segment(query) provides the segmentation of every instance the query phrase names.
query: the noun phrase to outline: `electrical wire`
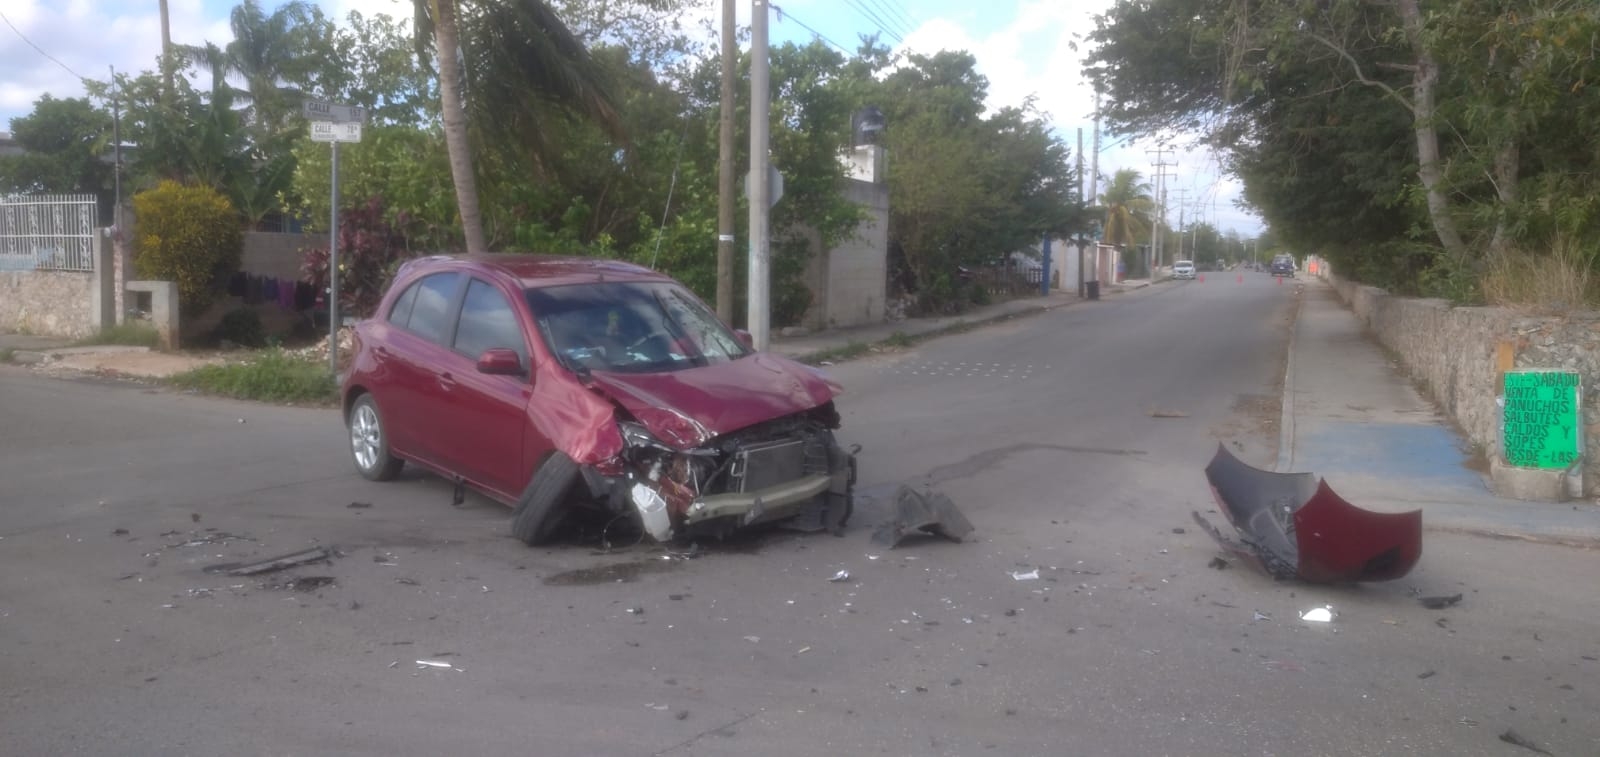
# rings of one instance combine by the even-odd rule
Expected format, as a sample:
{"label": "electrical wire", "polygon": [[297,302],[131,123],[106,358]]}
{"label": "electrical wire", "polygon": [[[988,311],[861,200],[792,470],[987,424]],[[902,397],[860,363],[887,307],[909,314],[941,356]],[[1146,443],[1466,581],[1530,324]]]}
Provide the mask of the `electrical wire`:
{"label": "electrical wire", "polygon": [[888,36],[897,43],[903,44],[904,40],[900,35],[893,31],[886,28],[884,23],[873,11],[869,9],[859,0],[845,0],[846,4],[855,9],[882,33]]}
{"label": "electrical wire", "polygon": [[878,13],[881,19],[889,23],[890,27],[902,37],[909,35],[911,28],[908,24],[899,18],[884,4],[884,0],[864,0],[867,4],[871,5]]}
{"label": "electrical wire", "polygon": [[87,81],[87,78],[79,74],[62,62],[42,49],[18,29],[3,12],[0,12],[0,19],[22,40],[40,54],[66,71],[81,81]]}
{"label": "electrical wire", "polygon": [[778,19],[780,23],[786,20],[792,20],[799,26],[809,32],[816,38],[826,43],[848,55],[853,54],[853,51],[833,41],[779,6],[771,4],[772,9],[778,14]]}

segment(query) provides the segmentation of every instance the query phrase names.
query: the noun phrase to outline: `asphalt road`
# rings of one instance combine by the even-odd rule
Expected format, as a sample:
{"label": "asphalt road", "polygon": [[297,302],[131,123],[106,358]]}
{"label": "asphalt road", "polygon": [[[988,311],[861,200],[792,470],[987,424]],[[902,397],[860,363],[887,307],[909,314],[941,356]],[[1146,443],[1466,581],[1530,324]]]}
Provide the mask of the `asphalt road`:
{"label": "asphalt road", "polygon": [[[0,754],[185,755],[1062,755],[1532,754],[1499,740],[1507,728],[1553,754],[1600,754],[1600,640],[1593,551],[1429,532],[1421,565],[1401,582],[1357,587],[1309,587],[1206,566],[1218,552],[1189,517],[1197,509],[1218,521],[1201,472],[1219,441],[1264,467],[1276,454],[1275,412],[1293,293],[1262,275],[1158,285],[830,368],[846,388],[844,441],[861,444],[863,502],[844,537],[769,534],[675,560],[654,546],[526,548],[508,536],[508,510],[475,496],[454,508],[445,482],[411,473],[395,484],[368,484],[352,472],[337,414],[212,400],[115,383],[52,380],[0,366]],[[921,541],[890,551],[869,543],[884,500],[898,483],[934,484],[954,498],[979,530],[971,543]],[[205,574],[205,566],[322,545],[337,547],[341,558],[252,580]],[[1333,624],[1303,623],[1296,613],[1330,603],[1340,614]],[[1415,597],[1461,593],[1453,609],[1426,611]]]}

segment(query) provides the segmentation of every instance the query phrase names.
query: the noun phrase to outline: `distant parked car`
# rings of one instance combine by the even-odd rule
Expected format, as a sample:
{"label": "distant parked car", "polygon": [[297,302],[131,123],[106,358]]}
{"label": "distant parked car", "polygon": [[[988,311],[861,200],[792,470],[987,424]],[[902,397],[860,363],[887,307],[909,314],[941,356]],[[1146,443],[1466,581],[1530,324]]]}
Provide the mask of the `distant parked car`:
{"label": "distant parked car", "polygon": [[813,368],[748,346],[748,334],[733,331],[685,287],[665,275],[631,264],[593,259],[494,254],[428,257],[403,264],[373,317],[356,325],[353,366],[342,387],[343,408],[356,470],[370,480],[391,480],[408,461],[515,508],[512,533],[530,544],[550,541],[570,513],[582,507],[632,519],[658,542],[685,535],[718,534],[755,524],[785,522],[805,531],[842,527],[851,512],[856,460],[834,440],[841,418],[833,403],[840,388]]}
{"label": "distant parked car", "polygon": [[1183,260],[1179,260],[1174,263],[1173,270],[1173,279],[1192,279],[1196,278],[1196,269],[1193,261]]}
{"label": "distant parked car", "polygon": [[1294,259],[1290,255],[1284,254],[1278,254],[1271,263],[1270,272],[1275,276],[1281,276],[1294,277],[1296,270]]}

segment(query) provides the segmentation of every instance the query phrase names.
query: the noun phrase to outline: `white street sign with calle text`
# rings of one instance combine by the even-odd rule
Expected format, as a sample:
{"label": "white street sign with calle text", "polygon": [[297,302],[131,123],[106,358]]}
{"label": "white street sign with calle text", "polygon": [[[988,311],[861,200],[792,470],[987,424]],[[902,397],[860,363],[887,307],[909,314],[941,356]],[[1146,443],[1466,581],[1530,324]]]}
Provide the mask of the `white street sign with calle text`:
{"label": "white street sign with calle text", "polygon": [[360,123],[365,121],[366,113],[365,108],[320,100],[308,99],[303,102],[303,112],[306,118],[312,121],[328,121],[340,123]]}
{"label": "white street sign with calle text", "polygon": [[358,123],[338,123],[322,121],[312,121],[311,126],[311,139],[316,142],[360,142],[362,137],[362,125]]}

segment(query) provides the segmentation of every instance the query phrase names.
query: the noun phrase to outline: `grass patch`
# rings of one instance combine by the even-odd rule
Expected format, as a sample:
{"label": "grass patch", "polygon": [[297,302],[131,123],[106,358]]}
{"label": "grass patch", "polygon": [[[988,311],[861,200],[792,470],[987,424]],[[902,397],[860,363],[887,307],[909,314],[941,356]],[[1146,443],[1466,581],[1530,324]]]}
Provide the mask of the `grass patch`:
{"label": "grass patch", "polygon": [[1490,257],[1488,268],[1479,282],[1485,301],[1491,305],[1530,309],[1540,312],[1558,313],[1600,304],[1600,281],[1593,276],[1597,251],[1568,236],[1562,236],[1543,254],[1518,249]]}
{"label": "grass patch", "polygon": [[155,328],[140,322],[126,322],[100,331],[75,342],[75,346],[114,345],[154,347],[159,343],[159,335]]}
{"label": "grass patch", "polygon": [[279,403],[335,404],[338,397],[338,388],[326,365],[286,354],[278,350],[266,350],[243,362],[204,366],[169,378],[169,383],[177,387],[240,399]]}
{"label": "grass patch", "polygon": [[15,352],[14,348],[4,348],[0,350],[0,364],[3,364],[12,362]]}
{"label": "grass patch", "polygon": [[838,362],[853,359],[867,353],[870,349],[870,345],[862,342],[851,341],[846,345],[821,351],[805,356],[802,361],[808,364],[816,365],[826,362]]}
{"label": "grass patch", "polygon": [[909,347],[915,344],[917,340],[903,331],[896,331],[887,338],[880,343],[890,347]]}

